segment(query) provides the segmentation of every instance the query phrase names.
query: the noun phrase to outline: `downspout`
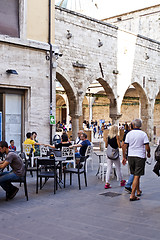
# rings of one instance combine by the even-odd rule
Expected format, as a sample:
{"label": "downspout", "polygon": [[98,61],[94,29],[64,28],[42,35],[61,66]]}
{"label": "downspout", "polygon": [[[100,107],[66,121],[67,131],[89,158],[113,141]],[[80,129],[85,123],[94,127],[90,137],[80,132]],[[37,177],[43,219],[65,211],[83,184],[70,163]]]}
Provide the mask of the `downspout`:
{"label": "downspout", "polygon": [[[52,115],[52,64],[53,66],[52,61],[52,50],[51,35],[51,26],[52,28],[51,21],[51,16],[52,18],[51,9],[51,1],[53,0],[49,0],[49,24],[48,28],[49,26],[48,33],[48,43],[50,46],[50,115]],[[52,146],[52,126],[50,123],[50,143]]]}

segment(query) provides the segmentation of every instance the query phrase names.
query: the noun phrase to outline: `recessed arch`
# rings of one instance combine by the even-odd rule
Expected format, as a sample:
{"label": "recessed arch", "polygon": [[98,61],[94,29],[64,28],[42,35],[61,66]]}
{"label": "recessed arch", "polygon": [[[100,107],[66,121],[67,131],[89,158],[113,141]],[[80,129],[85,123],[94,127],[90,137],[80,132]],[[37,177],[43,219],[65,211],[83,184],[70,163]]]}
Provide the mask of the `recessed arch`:
{"label": "recessed arch", "polygon": [[64,88],[68,98],[69,106],[69,114],[70,116],[74,114],[76,114],[77,110],[77,99],[76,95],[75,95],[77,91],[76,90],[72,82],[68,80],[70,79],[68,78],[67,77],[63,72],[64,75],[63,76],[60,72],[56,72],[56,78],[60,83],[63,87]]}
{"label": "recessed arch", "polygon": [[[136,118],[141,118],[143,122],[142,127],[143,130],[147,132],[150,137],[151,134],[149,130],[149,111],[148,100],[147,95],[145,91],[142,87],[138,82],[134,82],[128,87],[124,94],[121,106],[121,111],[122,109],[122,104],[126,101],[126,102],[128,101],[129,102],[128,107],[128,111],[127,108],[124,110],[129,112],[127,114],[129,118],[130,116],[130,121],[131,121]],[[133,110],[129,110],[129,106],[132,106]],[[125,95],[129,99],[125,100]],[[122,120],[123,118],[123,112],[121,112],[122,114]],[[134,110],[137,113],[135,114],[134,115]]]}

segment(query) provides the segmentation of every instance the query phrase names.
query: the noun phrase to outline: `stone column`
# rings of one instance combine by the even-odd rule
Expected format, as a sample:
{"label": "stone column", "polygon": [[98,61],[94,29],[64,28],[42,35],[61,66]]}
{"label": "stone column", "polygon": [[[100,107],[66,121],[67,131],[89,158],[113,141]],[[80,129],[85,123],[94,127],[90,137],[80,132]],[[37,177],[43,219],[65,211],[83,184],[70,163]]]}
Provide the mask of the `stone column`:
{"label": "stone column", "polygon": [[149,140],[151,140],[151,138],[152,137],[148,135],[150,135],[149,132],[148,120],[149,118],[148,108],[148,104],[146,100],[147,99],[140,98],[140,117],[142,120],[142,130],[146,132],[147,133],[149,138],[150,138]]}
{"label": "stone column", "polygon": [[71,115],[72,121],[72,140],[75,141],[77,137],[77,134],[79,130],[79,116],[75,115],[73,115],[72,117]]}
{"label": "stone column", "polygon": [[153,138],[155,137],[154,134],[154,101],[153,99],[149,99],[149,103],[147,105],[145,102],[141,101],[141,118],[143,122],[142,123],[142,130],[143,130],[147,133],[149,140],[149,141],[154,142],[155,139]]}
{"label": "stone column", "polygon": [[117,111],[117,104],[116,99],[110,99],[110,117],[112,120],[112,125],[115,124],[117,124],[118,126],[119,121],[118,120],[122,115],[123,114],[119,114]]}
{"label": "stone column", "polygon": [[83,130],[83,115],[79,116],[79,129],[82,130]]}
{"label": "stone column", "polygon": [[66,100],[66,105],[67,109],[66,114],[66,123],[68,127],[70,119],[69,112],[69,108],[68,97]]}

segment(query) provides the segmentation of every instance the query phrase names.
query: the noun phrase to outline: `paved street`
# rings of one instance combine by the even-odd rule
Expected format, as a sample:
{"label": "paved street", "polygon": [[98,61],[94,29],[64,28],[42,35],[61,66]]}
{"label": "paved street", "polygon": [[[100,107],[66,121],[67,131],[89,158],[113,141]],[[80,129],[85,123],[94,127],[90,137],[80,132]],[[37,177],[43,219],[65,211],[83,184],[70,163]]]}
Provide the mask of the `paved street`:
{"label": "paved street", "polygon": [[[103,182],[95,176],[98,166],[98,159],[94,154],[94,171],[88,166],[88,187],[84,187],[84,180],[82,175],[82,190],[78,190],[78,185],[77,176],[74,176],[72,186],[69,185],[69,175],[67,181],[66,188],[59,189],[55,195],[53,193],[53,181],[51,178],[44,187],[37,195],[35,192],[35,185],[36,181],[35,174],[33,178],[28,174],[27,180],[28,180],[29,201],[27,202],[24,195],[24,190],[22,185],[16,197],[6,203],[4,191],[0,189],[0,209],[1,213],[0,217],[1,221],[0,228],[0,240],[47,240],[51,239],[70,240],[95,240],[93,239],[104,240],[135,240],[160,240],[160,193],[159,189],[160,183],[160,179],[152,172],[154,160],[151,165],[146,164],[146,175],[141,178],[141,187],[143,194],[140,201],[132,202],[129,201],[129,195],[124,191],[124,187],[119,187],[116,179],[112,179],[111,184],[113,188],[105,190]],[[127,166],[123,166],[122,171],[125,179],[128,179],[128,173]],[[108,192],[120,194],[115,197],[100,195]]]}

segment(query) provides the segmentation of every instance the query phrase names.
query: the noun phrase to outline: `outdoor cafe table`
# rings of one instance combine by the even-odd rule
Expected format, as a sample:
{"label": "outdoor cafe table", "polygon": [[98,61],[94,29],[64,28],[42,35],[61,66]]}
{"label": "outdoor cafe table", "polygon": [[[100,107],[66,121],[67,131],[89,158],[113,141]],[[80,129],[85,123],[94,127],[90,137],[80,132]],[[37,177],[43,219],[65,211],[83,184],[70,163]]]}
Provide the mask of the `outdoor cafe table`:
{"label": "outdoor cafe table", "polygon": [[[55,155],[55,163],[56,161],[58,165],[58,162],[60,166],[59,175],[60,182],[63,182],[61,181],[62,179],[62,163],[66,161],[65,160],[68,158],[66,157],[56,157]],[[48,159],[46,160],[50,159],[50,156],[45,156],[47,157],[40,157],[37,159],[42,160]]]}

